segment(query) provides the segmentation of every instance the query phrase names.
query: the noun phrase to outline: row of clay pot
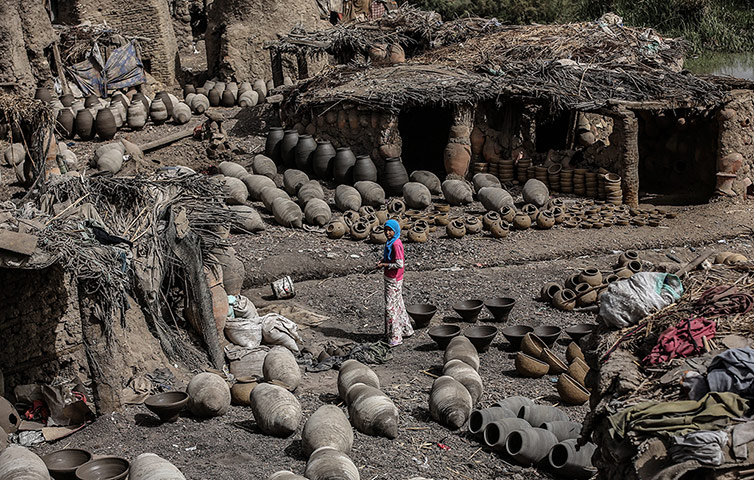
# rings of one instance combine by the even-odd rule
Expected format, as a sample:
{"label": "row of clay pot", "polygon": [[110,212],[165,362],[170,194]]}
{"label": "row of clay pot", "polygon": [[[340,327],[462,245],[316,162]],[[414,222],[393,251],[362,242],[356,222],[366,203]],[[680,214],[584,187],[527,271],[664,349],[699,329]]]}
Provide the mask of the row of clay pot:
{"label": "row of clay pot", "polygon": [[595,267],[591,267],[571,276],[562,283],[550,282],[543,286],[540,292],[540,298],[544,301],[561,310],[566,311],[572,310],[576,307],[586,307],[598,303],[599,299],[607,290],[610,284],[623,279],[629,278],[634,274],[642,271],[643,267],[637,252],[629,250],[619,256],[615,269],[610,273],[605,274]]}
{"label": "row of clay pot", "polygon": [[430,392],[429,401],[429,411],[434,420],[450,429],[457,429],[463,426],[468,419],[472,409],[479,401],[483,393],[483,382],[478,372],[480,361],[476,348],[466,336],[454,336],[444,350],[444,358],[443,375],[435,379]]}
{"label": "row of clay pot", "polygon": [[[184,98],[187,104],[191,105],[192,101],[195,97],[204,97],[207,101],[207,105],[211,107],[223,107],[230,108],[237,105],[243,107],[251,107],[264,102],[269,93],[274,87],[272,80],[266,82],[261,79],[256,79],[253,83],[247,82],[238,83],[236,82],[224,82],[208,80],[204,83],[202,87],[196,87],[192,84],[186,84],[183,89]],[[285,84],[289,86],[292,82],[289,77],[285,77]]]}
{"label": "row of clay pot", "polygon": [[493,450],[516,463],[526,467],[539,466],[549,470],[558,477],[578,479],[590,478],[596,471],[591,462],[591,458],[597,446],[590,442],[580,448],[576,445],[583,426],[579,423],[571,421],[563,411],[555,407],[538,405],[528,398],[520,396],[513,396],[504,399],[487,408],[472,410],[469,421],[469,432]]}

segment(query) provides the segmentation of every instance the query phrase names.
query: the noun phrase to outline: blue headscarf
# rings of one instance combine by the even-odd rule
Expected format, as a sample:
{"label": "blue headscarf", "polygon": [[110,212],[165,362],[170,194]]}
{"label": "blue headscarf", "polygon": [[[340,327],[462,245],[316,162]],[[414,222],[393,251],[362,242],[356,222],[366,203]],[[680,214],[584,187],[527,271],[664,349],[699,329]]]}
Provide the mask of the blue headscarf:
{"label": "blue headscarf", "polygon": [[389,228],[394,231],[393,237],[387,241],[384,249],[383,260],[389,262],[391,258],[393,247],[394,242],[400,238],[400,226],[398,222],[394,219],[390,219],[385,223],[384,227]]}

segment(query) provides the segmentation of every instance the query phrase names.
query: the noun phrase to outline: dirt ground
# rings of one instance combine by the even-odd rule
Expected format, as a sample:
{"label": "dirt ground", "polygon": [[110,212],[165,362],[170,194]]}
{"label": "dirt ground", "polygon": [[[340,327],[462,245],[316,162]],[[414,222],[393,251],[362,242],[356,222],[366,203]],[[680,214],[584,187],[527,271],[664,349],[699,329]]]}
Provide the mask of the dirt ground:
{"label": "dirt ground", "polygon": [[[407,303],[432,303],[440,307],[431,324],[460,322],[450,306],[468,298],[513,297],[518,301],[507,324],[554,325],[561,327],[596,321],[593,314],[559,312],[536,299],[541,287],[546,281],[561,280],[589,265],[608,270],[623,249],[639,249],[647,266],[691,261],[706,246],[754,255],[748,226],[752,225],[751,205],[715,202],[693,207],[672,207],[679,217],[666,220],[661,227],[614,227],[597,230],[565,229],[516,231],[501,241],[480,234],[453,241],[438,230],[425,245],[406,243],[407,268],[403,294]],[[314,349],[326,342],[368,342],[380,340],[383,329],[382,275],[372,269],[383,247],[349,240],[329,240],[323,233],[279,228],[264,214],[269,228],[256,235],[232,235],[230,240],[246,267],[245,294],[259,306],[270,303],[269,281],[290,274],[296,283],[297,296],[287,302],[329,317],[320,326],[301,330],[307,345]],[[394,350],[391,362],[375,367],[384,389],[401,411],[398,439],[373,438],[356,432],[351,458],[360,470],[362,479],[407,479],[418,476],[435,479],[531,479],[550,476],[543,471],[516,466],[482,446],[464,430],[450,431],[430,419],[427,396],[433,379],[442,369],[442,353],[422,329]],[[273,472],[287,468],[302,475],[306,461],[300,449],[300,429],[286,440],[267,436],[257,429],[249,408],[233,407],[226,416],[204,421],[183,415],[177,423],[162,425],[144,406],[131,406],[121,413],[103,416],[83,430],[54,444],[35,448],[41,454],[67,447],[87,448],[96,454],[134,457],[145,452],[154,452],[173,462],[190,479],[265,479]],[[486,390],[479,405],[486,406],[510,395],[526,395],[545,405],[559,403],[553,376],[535,380],[519,378],[513,367],[513,355],[501,334],[487,353],[481,354],[480,372]],[[305,373],[296,394],[303,407],[305,419],[322,404],[338,404],[335,370],[322,373]],[[201,170],[215,163],[207,158],[201,143],[188,139],[148,155],[154,166],[184,164]],[[237,161],[247,164],[261,145],[262,136],[233,136],[241,152]],[[139,144],[179,127],[167,126],[126,135]],[[0,201],[22,194],[8,180],[12,172],[3,166]],[[227,109],[228,128],[243,131],[238,122],[250,121],[243,112]],[[589,408],[585,406],[563,407],[573,421],[581,421]],[[72,146],[82,161],[98,144],[77,143]],[[565,334],[555,345],[556,352],[563,355],[568,342]],[[492,325],[489,313],[484,310],[478,323]],[[471,204],[465,211],[480,211],[480,204]]]}

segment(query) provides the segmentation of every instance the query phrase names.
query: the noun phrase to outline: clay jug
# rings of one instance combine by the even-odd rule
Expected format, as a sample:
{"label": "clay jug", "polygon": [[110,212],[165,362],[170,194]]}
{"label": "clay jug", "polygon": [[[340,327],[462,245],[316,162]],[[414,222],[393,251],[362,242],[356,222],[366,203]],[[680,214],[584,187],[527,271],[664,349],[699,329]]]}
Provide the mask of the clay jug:
{"label": "clay jug", "polygon": [[99,103],[99,98],[95,95],[91,94],[87,96],[86,97],[84,103],[85,108],[91,108],[97,106]]}
{"label": "clay jug", "polygon": [[76,132],[82,140],[91,140],[94,135],[94,120],[91,113],[87,108],[79,111],[76,117],[74,128]]}
{"label": "clay jug", "polygon": [[72,106],[75,99],[73,95],[71,94],[63,94],[59,99],[61,103],[62,103],[64,107],[70,107]]}
{"label": "clay jug", "polygon": [[142,103],[137,101],[130,105],[127,111],[127,120],[128,126],[134,130],[139,130],[145,126],[146,122],[146,114],[144,109]]}
{"label": "clay jug", "polygon": [[184,95],[184,99],[188,94],[196,93],[196,89],[194,85],[190,84],[186,84],[184,87],[183,91]]}
{"label": "clay jug", "polygon": [[229,108],[234,106],[235,104],[235,97],[232,92],[232,91],[226,88],[223,92],[221,96],[221,105],[224,107]]}
{"label": "clay jug", "polygon": [[390,196],[401,196],[403,187],[409,180],[408,174],[404,166],[400,157],[393,157],[385,160],[385,164],[381,182],[386,192]]}
{"label": "clay jug", "polygon": [[75,119],[72,111],[68,108],[64,108],[58,113],[57,120],[57,128],[60,133],[65,137],[70,139],[74,137],[75,133],[74,124]]}
{"label": "clay jug", "polygon": [[140,101],[144,107],[144,112],[149,112],[150,106],[150,102],[144,94],[140,92],[138,92],[133,96],[132,101]]}
{"label": "clay jug", "polygon": [[210,104],[210,106],[215,107],[219,106],[221,102],[221,92],[214,88],[208,92],[208,97]]}
{"label": "clay jug", "polygon": [[168,111],[165,102],[160,98],[155,98],[155,100],[151,103],[149,112],[151,120],[158,125],[164,123],[168,118]]}
{"label": "clay jug", "polygon": [[325,180],[330,180],[333,175],[333,162],[336,155],[336,152],[330,141],[326,140],[319,140],[317,143],[317,147],[314,153],[312,161],[312,167],[315,177]]}
{"label": "clay jug", "polygon": [[368,155],[358,155],[353,169],[353,179],[354,183],[360,181],[368,181],[377,182],[377,171],[376,167],[371,159]]}
{"label": "clay jug", "polygon": [[356,160],[355,156],[349,147],[339,147],[336,151],[332,166],[333,170],[333,175],[336,183],[341,184],[349,184],[353,183],[353,170]]}
{"label": "clay jug", "polygon": [[36,90],[34,98],[40,100],[45,101],[43,102],[48,103],[52,102],[52,97],[50,92],[47,88],[43,87],[40,87],[36,89]]}
{"label": "clay jug", "polygon": [[290,129],[284,131],[284,136],[280,143],[280,153],[283,164],[287,168],[295,168],[295,150],[299,137],[298,131],[294,129]]}
{"label": "clay jug", "polygon": [[163,91],[155,94],[155,101],[159,99],[164,103],[167,113],[167,120],[171,119],[173,115],[173,102],[168,92]]}
{"label": "clay jug", "polygon": [[311,135],[300,135],[294,153],[296,168],[308,173],[312,171],[314,153],[317,148],[317,144]]}
{"label": "clay jug", "polygon": [[284,131],[282,127],[270,127],[265,144],[265,156],[269,157],[277,164],[281,163],[280,144],[284,136]]}

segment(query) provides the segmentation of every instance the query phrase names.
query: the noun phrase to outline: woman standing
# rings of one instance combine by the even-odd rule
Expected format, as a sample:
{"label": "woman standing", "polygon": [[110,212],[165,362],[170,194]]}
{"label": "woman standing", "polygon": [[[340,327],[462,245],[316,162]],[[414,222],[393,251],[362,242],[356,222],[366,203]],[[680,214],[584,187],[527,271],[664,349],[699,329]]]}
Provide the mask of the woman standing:
{"label": "woman standing", "polygon": [[385,294],[385,328],[389,346],[394,347],[402,344],[403,337],[410,337],[414,332],[405,308],[402,293],[402,289],[404,269],[404,248],[400,238],[400,226],[397,221],[392,219],[385,223],[384,230],[387,238],[382,261],[378,262],[377,268],[384,268]]}

